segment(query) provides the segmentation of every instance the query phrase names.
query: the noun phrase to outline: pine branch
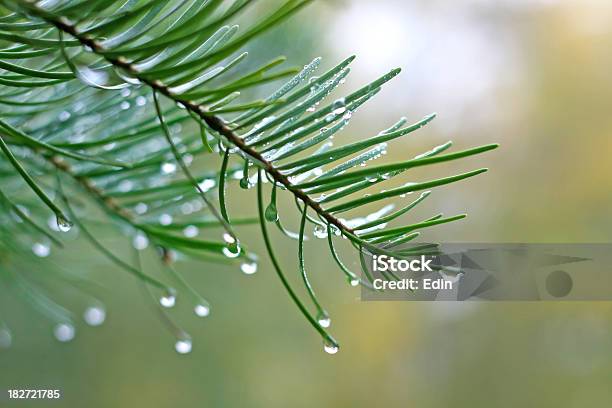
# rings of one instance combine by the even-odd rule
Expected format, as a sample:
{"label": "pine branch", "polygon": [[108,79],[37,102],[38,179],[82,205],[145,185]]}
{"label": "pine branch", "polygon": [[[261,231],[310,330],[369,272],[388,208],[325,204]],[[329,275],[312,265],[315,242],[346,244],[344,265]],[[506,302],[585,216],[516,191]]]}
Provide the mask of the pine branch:
{"label": "pine branch", "polygon": [[[205,107],[188,100],[179,97],[171,92],[168,86],[158,80],[152,80],[142,75],[124,58],[106,56],[103,52],[105,48],[97,41],[79,33],[75,27],[63,21],[53,19],[40,12],[39,15],[58,29],[70,35],[76,39],[83,45],[88,47],[103,57],[110,63],[119,68],[126,70],[132,76],[175,102],[180,104],[203,120],[210,128],[222,135],[245,154],[256,162],[277,182],[282,185],[329,223],[347,235],[354,235],[354,231],[346,226],[330,213],[324,210],[321,206],[302,190],[293,186],[289,179],[284,175],[271,163],[262,156],[259,152],[248,146],[244,140],[227,126],[224,120],[218,116],[209,114]],[[36,9],[32,9],[36,14]]]}
{"label": "pine branch", "polygon": [[[173,250],[214,261],[220,256],[243,259],[242,272],[254,273],[253,256],[240,246],[232,227],[246,220],[228,216],[225,186],[236,173],[229,164],[235,156],[244,161],[240,187],[250,187],[249,164],[256,165],[258,216],[266,249],[282,284],[303,315],[324,339],[326,352],[335,353],[339,346],[327,331],[330,321],[306,273],[305,243],[307,222],[314,225],[314,236],[328,239],[330,253],[351,285],[371,286],[372,277],[365,266],[364,251],[402,257],[429,246],[400,249],[400,245],[414,240],[423,229],[463,219],[465,215],[445,217],[439,214],[411,224],[388,228],[430,195],[427,190],[418,199],[394,212],[391,204],[365,216],[344,220],[339,214],[364,208],[369,204],[464,180],[487,171],[480,169],[432,180],[411,183],[359,197],[354,196],[412,169],[465,158],[497,148],[494,144],[442,155],[452,145],[450,141],[405,161],[357,169],[385,154],[389,143],[423,127],[436,117],[432,114],[409,126],[405,118],[373,137],[332,148],[331,138],[347,126],[353,114],[401,71],[397,68],[325,107],[315,108],[349,75],[351,56],[317,78],[312,76],[322,59],[316,58],[302,69],[268,72],[286,60],[282,56],[227,81],[248,54],[233,55],[246,43],[302,8],[309,0],[289,0],[238,36],[238,26],[223,25],[245,8],[249,1],[236,0],[223,10],[220,0],[205,2],[191,1],[174,3],[161,0],[122,3],[112,0],[91,2],[71,1],[49,4],[19,0],[0,0],[0,4],[17,13],[0,18],[0,40],[22,44],[0,50],[0,85],[11,90],[0,93],[0,104],[16,107],[15,112],[3,113],[8,119],[0,121],[0,146],[19,175],[60,219],[62,210],[44,193],[48,186],[31,176],[19,159],[42,174],[47,162],[72,179],[112,217],[150,238],[162,249],[162,258],[174,278],[196,302],[202,300],[170,266]],[[298,270],[317,314],[315,319],[290,285],[275,254],[266,222],[274,222],[283,234],[297,241]],[[276,203],[277,189],[290,192],[302,217],[298,235],[283,228]],[[362,262],[363,280],[345,266],[334,246],[332,234],[348,238]],[[188,168],[192,159],[216,149],[222,156],[220,171],[201,178]],[[264,100],[237,102],[241,91],[293,74],[290,80]],[[67,109],[55,120],[42,121],[40,125],[28,123],[31,116],[77,99],[72,112],[84,120],[74,119]],[[193,205],[187,200],[198,195],[213,217],[209,220],[189,218],[176,221],[172,218],[181,202],[181,214],[193,213]],[[85,231],[83,221],[75,218],[93,244],[115,263],[137,276],[143,275],[138,258],[135,266],[116,257]],[[219,226],[225,229],[224,243],[194,239],[198,226]],[[130,104],[145,105],[151,95],[155,115],[135,117]],[[198,124],[200,132],[173,136],[173,128],[192,120]],[[176,327],[171,331],[182,334],[176,346],[179,353],[192,349],[189,336]],[[267,179],[272,185],[269,205],[263,209],[263,182]],[[69,132],[86,122],[84,137],[74,141]],[[149,146],[157,132],[162,134],[166,147]],[[113,121],[108,132],[87,122]],[[136,99],[127,99],[134,84],[143,85]],[[218,185],[218,206],[206,193]],[[66,88],[51,95],[45,91],[60,83]],[[72,209],[60,183],[59,192],[66,208]],[[173,292],[162,298],[162,305],[174,304]],[[170,177],[179,167],[183,179]],[[4,206],[17,208],[6,196]],[[92,88],[123,91],[101,93]],[[161,213],[156,222],[149,217]],[[86,87],[75,85],[78,78]],[[115,76],[115,83],[105,81]]]}

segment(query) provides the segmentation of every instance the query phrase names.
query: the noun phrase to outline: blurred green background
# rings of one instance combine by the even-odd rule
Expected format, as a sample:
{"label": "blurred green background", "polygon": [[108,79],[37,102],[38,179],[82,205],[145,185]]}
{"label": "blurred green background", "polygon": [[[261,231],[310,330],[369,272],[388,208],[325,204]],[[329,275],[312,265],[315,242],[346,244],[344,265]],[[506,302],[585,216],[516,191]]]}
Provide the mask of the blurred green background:
{"label": "blurred green background", "polygon": [[[325,242],[310,240],[305,252],[313,282],[332,317],[331,331],[342,342],[339,354],[325,355],[320,340],[288,298],[265,256],[256,275],[246,277],[234,267],[182,262],[177,267],[212,304],[212,316],[198,320],[180,300],[171,315],[193,336],[193,353],[179,356],[174,350],[174,339],[157,319],[139,283],[94,255],[87,260],[75,250],[64,256],[53,254],[50,262],[62,263],[75,272],[94,275],[106,288],[99,294],[107,306],[107,323],[95,329],[79,323],[75,340],[61,345],[51,336],[51,323],[35,314],[27,304],[8,295],[0,299],[3,317],[13,330],[13,346],[0,352],[0,388],[60,388],[65,398],[59,402],[9,402],[2,396],[0,406],[127,407],[517,407],[600,407],[612,404],[612,303],[454,303],[360,302],[358,289],[349,287],[327,253]],[[459,149],[496,141],[503,147],[482,157],[413,174],[422,179],[487,166],[492,171],[469,181],[436,190],[422,214],[469,212],[467,220],[430,231],[426,239],[474,242],[609,242],[612,229],[612,137],[612,3],[601,0],[542,0],[319,1],[251,47],[256,59],[285,53],[293,64],[302,65],[321,54],[326,68],[352,53],[359,55],[343,93],[399,65],[405,71],[355,116],[342,139],[370,136],[406,115],[412,122],[433,111],[440,115],[431,125],[394,144],[385,160],[405,159],[451,139]],[[297,284],[295,244],[275,234],[277,253]],[[232,214],[255,214],[254,193],[230,190]],[[257,253],[264,254],[257,226],[241,228],[241,236]],[[280,212],[295,230],[298,217],[287,200]],[[347,263],[357,270],[353,251],[340,247]],[[270,1],[259,4],[246,20],[269,9]]]}

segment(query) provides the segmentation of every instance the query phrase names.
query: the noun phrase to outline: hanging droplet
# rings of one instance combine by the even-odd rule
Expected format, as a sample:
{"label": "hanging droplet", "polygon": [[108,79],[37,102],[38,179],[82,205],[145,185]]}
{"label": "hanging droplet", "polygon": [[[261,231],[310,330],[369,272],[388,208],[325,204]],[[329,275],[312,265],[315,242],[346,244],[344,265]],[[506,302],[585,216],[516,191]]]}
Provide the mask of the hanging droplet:
{"label": "hanging droplet", "polygon": [[192,348],[192,343],[190,339],[189,338],[185,338],[183,339],[179,339],[175,344],[175,350],[180,354],[187,354],[191,352]]}
{"label": "hanging droplet", "polygon": [[56,215],[56,222],[58,230],[62,232],[67,232],[71,230],[73,224],[69,221],[60,215]]}
{"label": "hanging droplet", "polygon": [[83,316],[86,323],[91,326],[99,326],[103,324],[105,320],[106,316],[105,309],[99,306],[89,306],[85,311]]}
{"label": "hanging droplet", "polygon": [[168,308],[172,308],[176,303],[176,296],[174,291],[172,290],[168,290],[168,292],[160,298],[160,303],[163,307]]}
{"label": "hanging droplet", "polygon": [[201,317],[205,317],[209,315],[210,313],[210,309],[207,305],[199,304],[194,307],[194,312],[197,316]]}
{"label": "hanging droplet", "polygon": [[132,243],[133,247],[138,250],[143,250],[147,248],[149,244],[149,242],[148,237],[144,234],[140,232],[138,232],[133,238]]}
{"label": "hanging droplet", "polygon": [[348,278],[349,284],[354,287],[358,286],[360,284],[360,280],[356,277],[353,276]]}
{"label": "hanging droplet", "polygon": [[245,274],[249,275],[253,274],[257,272],[258,264],[254,261],[250,261],[252,262],[243,262],[240,266],[241,271]]}
{"label": "hanging droplet", "polygon": [[327,228],[323,226],[319,225],[316,225],[314,228],[313,233],[316,238],[322,239],[327,238],[328,233],[327,232]]}
{"label": "hanging droplet", "polygon": [[239,256],[241,252],[241,248],[240,248],[239,244],[235,243],[231,244],[230,244],[226,247],[224,247],[222,251],[225,256],[229,258],[235,258]]}
{"label": "hanging droplet", "polygon": [[251,187],[249,180],[249,161],[245,159],[242,172],[242,177],[239,183],[240,187],[243,189],[247,189]]}
{"label": "hanging droplet", "polygon": [[75,336],[75,329],[73,325],[69,323],[60,323],[55,326],[53,332],[56,339],[61,342],[68,342],[72,340]]}
{"label": "hanging droplet", "polygon": [[320,326],[324,328],[326,328],[330,327],[331,323],[331,319],[326,311],[322,310],[317,316],[317,320]]}
{"label": "hanging droplet", "polygon": [[324,351],[329,354],[335,354],[338,352],[339,348],[336,344],[326,341],[324,343]]}
{"label": "hanging droplet", "polygon": [[37,242],[32,245],[32,250],[35,255],[42,258],[49,256],[51,251],[50,244],[46,243]]}
{"label": "hanging droplet", "polygon": [[0,329],[0,349],[7,349],[11,346],[12,342],[12,337],[11,333],[8,329],[4,328]]}
{"label": "hanging droplet", "polygon": [[265,210],[264,217],[265,215],[266,220],[270,222],[274,222],[278,221],[279,218],[277,209],[276,204],[273,202],[269,204]]}
{"label": "hanging droplet", "polygon": [[249,189],[251,186],[248,176],[248,171],[247,173],[243,173],[245,174],[241,180],[240,180],[239,184],[242,189]]}

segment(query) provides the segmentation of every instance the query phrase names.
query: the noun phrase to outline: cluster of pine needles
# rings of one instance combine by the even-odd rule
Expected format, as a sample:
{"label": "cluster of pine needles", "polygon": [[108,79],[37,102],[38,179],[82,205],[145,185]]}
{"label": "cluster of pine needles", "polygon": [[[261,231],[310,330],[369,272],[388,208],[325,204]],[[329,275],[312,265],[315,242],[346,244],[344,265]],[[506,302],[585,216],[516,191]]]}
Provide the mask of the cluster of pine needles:
{"label": "cluster of pine needles", "polygon": [[[301,68],[283,68],[283,56],[257,66],[247,65],[246,45],[305,6],[309,1],[289,0],[243,30],[230,22],[250,4],[250,0],[0,0],[0,208],[0,280],[4,290],[25,299],[53,322],[55,335],[61,342],[73,339],[75,331],[74,314],[51,297],[38,280],[54,276],[53,282],[76,288],[89,298],[84,317],[88,325],[102,324],[106,313],[89,280],[74,271],[63,270],[48,259],[52,248],[61,250],[77,237],[85,239],[113,265],[138,278],[155,300],[176,339],[176,351],[187,354],[191,349],[191,339],[164,310],[174,306],[178,295],[189,299],[197,316],[208,316],[211,306],[172,266],[181,259],[237,263],[246,275],[257,272],[257,258],[240,239],[235,228],[246,223],[259,225],[267,254],[280,281],[303,316],[322,337],[326,352],[335,353],[339,345],[329,332],[330,317],[316,295],[307,275],[304,245],[308,232],[327,241],[331,255],[350,286],[371,287],[371,278],[364,260],[364,252],[403,258],[421,249],[418,245],[405,249],[424,229],[462,219],[464,215],[446,217],[440,214],[405,225],[401,217],[425,200],[433,188],[485,173],[486,168],[419,182],[397,182],[409,170],[479,154],[497,148],[495,144],[451,152],[451,141],[401,162],[376,164],[396,141],[430,123],[434,114],[410,124],[405,117],[380,133],[343,145],[339,135],[361,107],[401,70],[395,69],[341,98],[328,98],[347,80],[353,56],[324,71],[320,57]],[[275,252],[272,227],[297,243],[297,271],[305,287],[306,300],[295,290]],[[228,214],[227,186],[234,183],[253,194],[257,207],[256,217]],[[123,256],[100,240],[98,231],[109,226],[132,243],[132,257]],[[334,245],[338,239],[348,240],[364,270],[351,272]],[[140,252],[153,247],[166,274],[159,279],[144,270]],[[280,217],[276,194],[288,194],[298,210]],[[282,80],[282,86],[262,100],[244,99],[262,87]],[[0,319],[0,347],[11,345],[11,330]],[[299,231],[291,232],[283,225],[287,217],[299,219]],[[395,187],[377,191],[379,185],[393,179]],[[396,209],[394,205],[413,193],[419,194]],[[215,171],[201,170],[214,164]]]}

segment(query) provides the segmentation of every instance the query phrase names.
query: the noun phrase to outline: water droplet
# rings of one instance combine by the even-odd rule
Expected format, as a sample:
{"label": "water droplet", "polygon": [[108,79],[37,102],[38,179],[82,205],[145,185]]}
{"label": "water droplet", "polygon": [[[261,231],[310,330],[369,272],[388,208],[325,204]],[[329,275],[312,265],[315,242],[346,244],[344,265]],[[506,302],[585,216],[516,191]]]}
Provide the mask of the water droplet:
{"label": "water droplet", "polygon": [[198,183],[199,188],[204,192],[206,192],[215,187],[216,183],[217,182],[213,179],[204,179],[202,182]]}
{"label": "water droplet", "polygon": [[118,186],[118,190],[121,192],[127,192],[132,190],[133,186],[134,186],[132,181],[130,180],[124,180],[120,182]]}
{"label": "water droplet", "polygon": [[327,312],[322,310],[317,316],[317,320],[320,326],[324,328],[326,328],[330,327],[331,323],[331,319],[328,314]]}
{"label": "water droplet", "polygon": [[256,273],[258,265],[255,261],[250,261],[252,262],[243,262],[240,266],[241,271],[245,274],[250,275]]}
{"label": "water droplet", "polygon": [[350,120],[352,118],[353,112],[349,110],[347,110],[343,117],[343,120]]}
{"label": "water droplet", "polygon": [[66,111],[63,111],[59,114],[58,118],[60,122],[64,122],[68,120],[71,116],[70,112]]}
{"label": "water droplet", "polygon": [[354,287],[358,286],[360,284],[360,280],[356,277],[353,276],[348,278],[349,284]]}
{"label": "water droplet", "polygon": [[313,231],[314,236],[317,238],[322,239],[327,238],[328,233],[326,227],[320,225],[316,225]]}
{"label": "water droplet", "polygon": [[194,312],[197,316],[201,317],[205,317],[209,315],[210,313],[210,309],[207,305],[199,304],[194,307]]}
{"label": "water droplet", "polygon": [[234,244],[236,241],[236,239],[230,234],[226,232],[226,233],[223,234],[223,238],[224,242],[228,243],[229,244]]}
{"label": "water droplet", "polygon": [[12,342],[12,337],[11,333],[8,329],[4,328],[0,330],[0,349],[7,349],[11,346]]}
{"label": "water droplet", "polygon": [[334,102],[332,106],[333,112],[336,115],[340,115],[346,112],[346,108],[345,104],[346,104],[345,98],[341,98],[334,101]]}
{"label": "water droplet", "polygon": [[331,113],[327,115],[326,114],[325,121],[328,123],[332,122],[336,117],[336,114],[332,112],[333,113]]}
{"label": "water droplet", "polygon": [[138,214],[141,215],[147,212],[148,208],[147,204],[140,202],[134,207],[134,211]]}
{"label": "water droplet", "polygon": [[106,316],[105,309],[99,306],[89,306],[85,311],[83,316],[86,323],[91,326],[99,326],[103,324],[105,320]]}
{"label": "water droplet", "polygon": [[265,210],[264,217],[265,215],[266,220],[270,222],[274,222],[278,221],[279,218],[277,208],[275,204],[274,203],[270,203]]}
{"label": "water droplet", "polygon": [[371,176],[366,176],[366,180],[370,182],[370,183],[374,183],[378,181],[379,180],[378,176],[373,176],[369,175]]}
{"label": "water droplet", "polygon": [[130,103],[127,101],[123,101],[122,103],[121,101],[120,107],[122,110],[126,110],[130,108]]}
{"label": "water droplet", "polygon": [[324,341],[324,351],[329,354],[335,354],[338,352],[339,348],[337,345],[326,341],[325,343]]}
{"label": "water droplet", "polygon": [[139,250],[143,250],[147,248],[149,244],[149,240],[145,234],[139,232],[133,237],[132,244],[135,249]]}
{"label": "water droplet", "polygon": [[161,164],[161,172],[166,175],[174,173],[176,170],[176,164],[168,162]]}
{"label": "water droplet", "polygon": [[235,243],[234,244],[230,244],[226,247],[224,247],[222,251],[225,256],[229,258],[235,258],[239,256],[241,252],[241,248],[240,248],[239,244]]}
{"label": "water droplet", "polygon": [[131,92],[132,91],[128,88],[123,88],[120,93],[122,97],[126,97],[130,96]]}
{"label": "water droplet", "polygon": [[[51,215],[48,219],[47,223],[50,229],[54,231],[59,232],[59,228],[57,224],[57,219],[55,215]],[[22,222],[21,218],[17,218],[20,217],[16,214],[12,214],[16,217],[15,218],[19,220],[18,222]]]}
{"label": "water droplet", "polygon": [[162,225],[166,226],[171,224],[173,220],[172,216],[166,213],[163,214],[159,216],[159,223]]}
{"label": "water droplet", "polygon": [[61,342],[68,342],[72,340],[75,336],[75,329],[73,325],[69,323],[60,323],[55,326],[53,332],[56,339]]}
{"label": "water droplet", "polygon": [[51,251],[49,243],[45,243],[37,242],[32,245],[32,250],[35,255],[42,258],[49,256]]}
{"label": "water droplet", "polygon": [[240,180],[239,184],[242,189],[248,189],[252,186],[251,185],[248,178],[248,173],[244,173],[247,174]]}
{"label": "water droplet", "polygon": [[192,203],[188,202],[181,204],[181,212],[186,215],[190,214],[194,212],[194,207]]}
{"label": "water droplet", "polygon": [[175,350],[180,354],[187,354],[191,352],[192,348],[192,343],[190,339],[186,338],[182,339],[179,339],[175,344]]}
{"label": "water droplet", "polygon": [[136,99],[136,105],[139,106],[144,106],[146,103],[146,98],[143,96],[138,96]]}
{"label": "water droplet", "polygon": [[191,238],[196,237],[199,233],[199,231],[197,227],[193,225],[190,225],[185,228],[184,227],[183,233],[186,237]]}
{"label": "water droplet", "polygon": [[160,303],[163,307],[168,308],[172,308],[176,303],[176,296],[174,292],[175,291],[170,290],[170,291],[161,297],[160,298]]}

